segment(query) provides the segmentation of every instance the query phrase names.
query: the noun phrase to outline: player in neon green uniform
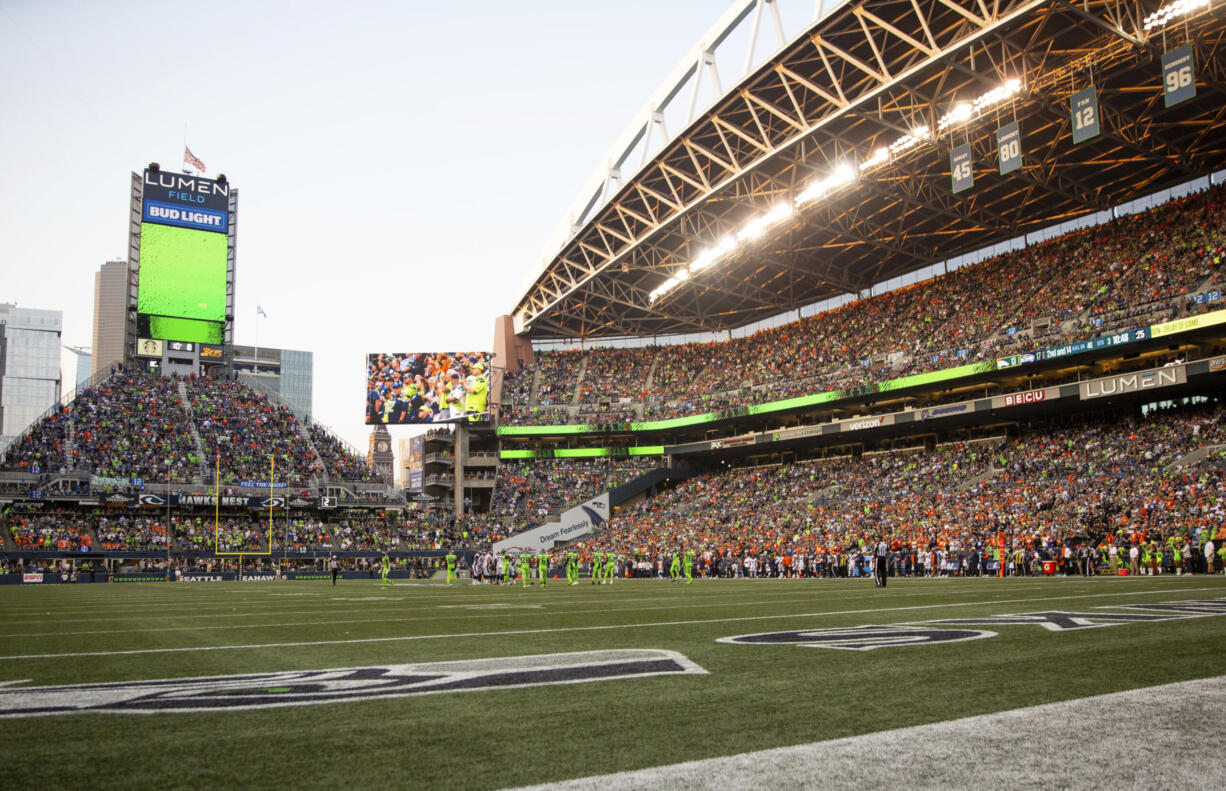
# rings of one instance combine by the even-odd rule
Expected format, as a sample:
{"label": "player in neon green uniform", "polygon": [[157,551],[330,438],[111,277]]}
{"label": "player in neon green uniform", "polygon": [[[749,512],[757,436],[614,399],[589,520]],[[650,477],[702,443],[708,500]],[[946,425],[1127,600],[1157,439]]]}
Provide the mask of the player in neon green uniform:
{"label": "player in neon green uniform", "polygon": [[542,588],[545,587],[549,570],[550,560],[548,553],[543,550],[537,553],[537,561],[538,575]]}
{"label": "player in neon green uniform", "polygon": [[457,557],[453,551],[449,551],[445,557],[446,567],[446,573],[445,584],[450,586],[454,582],[458,585],[457,564]]}
{"label": "player in neon green uniform", "polygon": [[531,584],[530,554],[526,551],[520,553],[519,558],[519,566],[522,586],[526,588]]}
{"label": "player in neon green uniform", "polygon": [[567,560],[566,571],[568,584],[572,586],[578,584],[578,553],[572,549],[567,552]]}
{"label": "player in neon green uniform", "polygon": [[693,571],[694,551],[691,549],[686,549],[684,556],[684,571],[686,579],[686,584],[691,584],[693,577]]}
{"label": "player in neon green uniform", "polygon": [[591,570],[591,581],[594,586],[600,582],[603,571],[604,553],[599,551],[593,552]]}
{"label": "player in neon green uniform", "polygon": [[388,576],[390,568],[390,559],[386,552],[382,555],[381,564],[381,581],[382,579],[381,589],[392,587]]}
{"label": "player in neon green uniform", "polygon": [[670,577],[673,582],[678,582],[680,577],[680,570],[681,566],[680,561],[680,552],[674,552],[670,565]]}
{"label": "player in neon green uniform", "polygon": [[605,556],[606,565],[605,574],[605,578],[608,584],[612,584],[616,576],[617,566],[617,555],[613,552],[607,552]]}
{"label": "player in neon green uniform", "polygon": [[512,559],[509,553],[504,552],[502,556],[503,566],[503,584],[510,584],[513,578],[514,572]]}

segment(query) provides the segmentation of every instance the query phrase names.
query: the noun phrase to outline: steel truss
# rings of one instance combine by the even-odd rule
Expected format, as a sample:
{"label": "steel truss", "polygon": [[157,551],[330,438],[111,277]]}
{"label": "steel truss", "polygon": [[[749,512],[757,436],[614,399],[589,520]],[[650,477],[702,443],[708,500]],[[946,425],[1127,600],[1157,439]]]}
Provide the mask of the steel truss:
{"label": "steel truss", "polygon": [[[1226,24],[1220,4],[1158,32],[1144,33],[1141,22],[1159,3],[1094,0],[868,0],[850,4],[823,20],[734,88],[672,141],[577,231],[520,299],[514,310],[518,330],[539,338],[579,338],[700,332],[732,328],[840,294],[861,292],[872,284],[1226,166]],[[937,130],[937,120],[958,102],[969,101],[1013,77],[1022,80],[1022,93],[978,118],[927,140],[885,166],[861,173],[858,182],[799,212],[791,222],[653,302],[651,290],[745,221],[798,194],[812,178],[830,172],[839,162],[857,162],[921,125]],[[1173,108],[1164,108],[1160,68],[1161,52],[1189,41],[1194,46],[1198,96]],[[1098,138],[1073,146],[1069,105],[1072,93],[1093,84],[1097,91],[1103,130]],[[1002,178],[996,169],[996,129],[1015,119],[1022,127],[1023,168]],[[963,142],[972,147],[975,183],[971,191],[951,192],[949,149]]]}

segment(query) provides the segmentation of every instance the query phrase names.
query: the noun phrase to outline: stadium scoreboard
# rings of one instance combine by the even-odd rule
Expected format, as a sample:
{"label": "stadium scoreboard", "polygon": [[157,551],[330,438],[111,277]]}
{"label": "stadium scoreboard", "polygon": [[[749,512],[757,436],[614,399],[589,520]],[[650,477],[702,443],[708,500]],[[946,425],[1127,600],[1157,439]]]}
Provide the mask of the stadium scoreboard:
{"label": "stadium scoreboard", "polygon": [[226,180],[146,168],[133,195],[133,251],[137,252],[136,337],[188,344],[223,344],[230,306],[231,256],[235,203],[232,199],[233,189]]}

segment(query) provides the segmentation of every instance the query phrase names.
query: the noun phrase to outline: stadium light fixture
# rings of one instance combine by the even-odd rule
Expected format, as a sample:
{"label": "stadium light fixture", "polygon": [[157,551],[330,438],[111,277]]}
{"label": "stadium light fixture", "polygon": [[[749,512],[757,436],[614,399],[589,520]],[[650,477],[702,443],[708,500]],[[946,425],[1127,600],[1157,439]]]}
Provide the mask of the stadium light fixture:
{"label": "stadium light fixture", "polygon": [[700,271],[707,268],[716,262],[719,254],[716,250],[712,249],[705,252],[697,257],[690,265],[689,269],[691,273]]}
{"label": "stadium light fixture", "polygon": [[[698,273],[709,268],[735,251],[739,243],[750,242],[763,236],[769,228],[793,217],[797,209],[822,198],[839,188],[855,181],[858,172],[865,172],[893,159],[924,141],[932,140],[931,130],[927,125],[923,125],[900,137],[887,147],[879,147],[857,167],[847,162],[841,163],[824,178],[812,180],[793,201],[778,204],[767,212],[749,220],[732,234],[722,237],[716,245],[704,251],[686,266],[678,270],[648,294],[652,304]],[[938,132],[970,120],[988,108],[1014,95],[1020,90],[1021,84],[1018,79],[1012,79],[970,102],[961,102],[938,121]],[[1202,0],[1180,0],[1185,3],[1196,3]]]}
{"label": "stadium light fixture", "polygon": [[794,214],[792,203],[780,203],[765,214],[753,219],[746,223],[736,235],[738,241],[748,241],[759,238],[770,227],[788,219]]}
{"label": "stadium light fixture", "polygon": [[1145,18],[1143,24],[1143,30],[1147,32],[1153,29],[1162,27],[1179,17],[1186,16],[1209,5],[1209,0],[1175,0],[1175,2],[1167,4]]}
{"label": "stadium light fixture", "polygon": [[859,168],[862,173],[885,163],[889,160],[889,150],[885,147],[879,147],[871,154],[869,158],[859,164]]}
{"label": "stadium light fixture", "polygon": [[960,124],[970,119],[974,111],[973,107],[970,103],[962,102],[957,105],[949,112],[939,119],[937,127],[939,132],[943,132],[948,127],[954,124]]}
{"label": "stadium light fixture", "polygon": [[926,124],[918,127],[894,141],[888,148],[891,157],[895,157],[924,141],[929,139],[929,128]]}
{"label": "stadium light fixture", "polygon": [[956,105],[938,121],[937,128],[938,133],[944,132],[949,128],[962,124],[981,114],[987,109],[1013,96],[1021,90],[1021,82],[1017,79],[1010,79],[1001,85],[989,91],[970,102],[961,102]]}
{"label": "stadium light fixture", "polygon": [[836,189],[849,183],[855,179],[856,171],[849,163],[842,163],[836,167],[834,171],[824,179],[815,180],[795,198],[795,205],[800,206],[823,197]]}
{"label": "stadium light fixture", "polygon": [[716,245],[697,256],[688,266],[678,270],[649,294],[649,303],[653,303],[693,277],[697,273],[710,267],[729,254],[735,251],[738,241],[751,241],[760,237],[772,226],[785,221],[794,215],[795,209],[789,201],[776,205],[766,213],[750,220],[736,233],[722,237]]}

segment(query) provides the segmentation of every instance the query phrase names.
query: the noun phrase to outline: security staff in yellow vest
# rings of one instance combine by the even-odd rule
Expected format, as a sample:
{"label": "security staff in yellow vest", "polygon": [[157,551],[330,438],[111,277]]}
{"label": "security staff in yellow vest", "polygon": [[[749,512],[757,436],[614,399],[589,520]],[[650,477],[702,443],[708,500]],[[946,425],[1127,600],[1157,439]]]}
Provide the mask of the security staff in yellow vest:
{"label": "security staff in yellow vest", "polygon": [[464,413],[470,422],[476,422],[481,420],[485,411],[488,394],[488,381],[484,374],[485,368],[484,363],[475,363],[471,369],[472,373],[464,380]]}

